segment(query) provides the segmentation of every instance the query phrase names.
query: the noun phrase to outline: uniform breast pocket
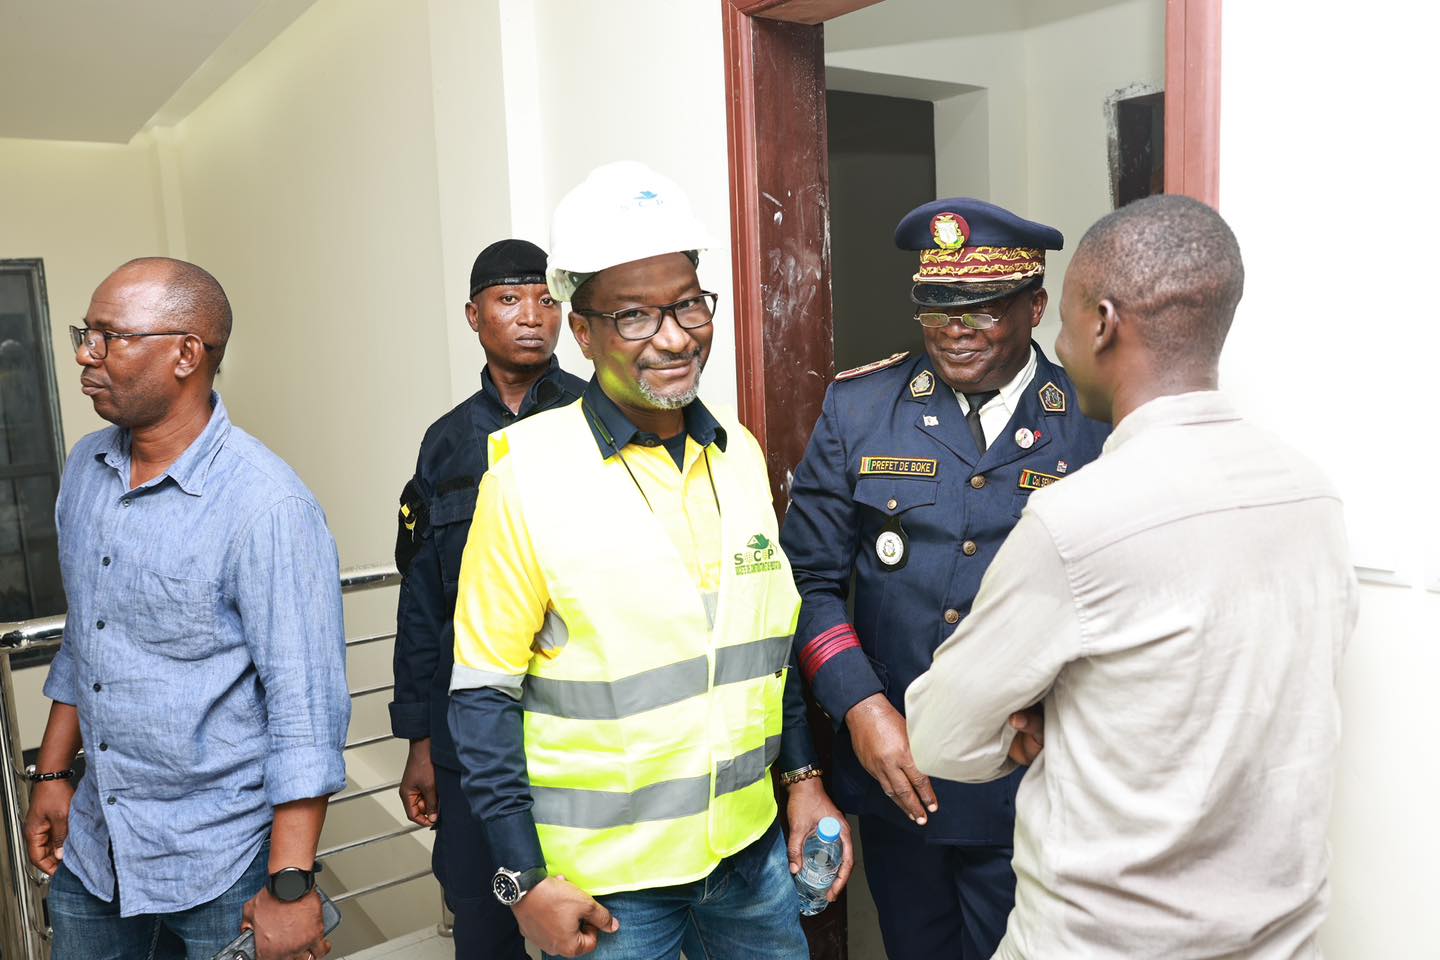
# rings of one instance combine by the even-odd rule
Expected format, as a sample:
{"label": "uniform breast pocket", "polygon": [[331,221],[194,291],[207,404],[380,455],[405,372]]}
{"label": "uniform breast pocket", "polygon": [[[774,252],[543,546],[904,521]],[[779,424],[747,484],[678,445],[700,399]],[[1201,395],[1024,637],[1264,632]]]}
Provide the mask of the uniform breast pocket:
{"label": "uniform breast pocket", "polygon": [[137,643],[165,656],[182,660],[200,659],[215,652],[216,611],[219,589],[215,581],[182,578],[136,567],[127,603],[129,632]]}
{"label": "uniform breast pocket", "polygon": [[430,505],[430,521],[441,564],[445,584],[452,588],[458,583],[459,564],[475,509],[478,487],[470,486],[448,491],[433,498]]}
{"label": "uniform breast pocket", "polygon": [[860,477],[856,483],[853,498],[856,502],[872,508],[886,516],[893,516],[919,506],[933,505],[937,500],[938,481],[930,479],[884,477]]}

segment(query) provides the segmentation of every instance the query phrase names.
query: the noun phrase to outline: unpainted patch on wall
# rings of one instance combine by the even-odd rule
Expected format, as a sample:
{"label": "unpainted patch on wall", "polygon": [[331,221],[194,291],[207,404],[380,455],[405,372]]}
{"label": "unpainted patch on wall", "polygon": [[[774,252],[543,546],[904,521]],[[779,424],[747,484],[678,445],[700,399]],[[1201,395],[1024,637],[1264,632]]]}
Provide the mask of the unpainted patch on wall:
{"label": "unpainted patch on wall", "polygon": [[1105,105],[1112,205],[1117,208],[1144,197],[1164,193],[1164,93],[1152,85],[1136,83],[1119,90],[1107,97]]}

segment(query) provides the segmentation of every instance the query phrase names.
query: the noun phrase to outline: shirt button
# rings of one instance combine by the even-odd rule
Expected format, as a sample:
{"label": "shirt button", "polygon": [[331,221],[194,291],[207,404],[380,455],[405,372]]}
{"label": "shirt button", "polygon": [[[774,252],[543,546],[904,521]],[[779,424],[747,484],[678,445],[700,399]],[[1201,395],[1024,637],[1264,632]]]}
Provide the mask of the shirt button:
{"label": "shirt button", "polygon": [[101,742],[99,745],[99,750],[103,752],[108,750],[108,742]]}
{"label": "shirt button", "polygon": [[93,684],[92,689],[96,692],[100,692],[102,689],[102,684],[97,682]]}
{"label": "shirt button", "polygon": [[987,483],[986,478],[982,475],[975,475],[970,480],[970,485],[975,489],[981,489],[985,487]]}
{"label": "shirt button", "polygon": [[128,508],[132,503],[131,499],[127,498],[122,500],[122,506]]}
{"label": "shirt button", "polygon": [[102,566],[109,566],[111,563],[111,558],[107,556],[102,558]]}
{"label": "shirt button", "polygon": [[102,618],[101,620],[97,620],[96,625],[96,629],[104,629],[105,625],[105,622]]}
{"label": "shirt button", "polygon": [[965,556],[974,556],[978,551],[978,545],[972,540],[967,540],[962,543],[962,551]]}
{"label": "shirt button", "polygon": [[958,622],[960,615],[958,611],[952,608],[946,610],[944,614],[944,618],[947,623],[952,625]]}
{"label": "shirt button", "polygon": [[116,804],[117,798],[113,795],[107,796],[107,804],[112,805]]}
{"label": "shirt button", "polygon": [[886,502],[887,509],[894,510],[898,506],[898,502],[895,498],[891,498]]}

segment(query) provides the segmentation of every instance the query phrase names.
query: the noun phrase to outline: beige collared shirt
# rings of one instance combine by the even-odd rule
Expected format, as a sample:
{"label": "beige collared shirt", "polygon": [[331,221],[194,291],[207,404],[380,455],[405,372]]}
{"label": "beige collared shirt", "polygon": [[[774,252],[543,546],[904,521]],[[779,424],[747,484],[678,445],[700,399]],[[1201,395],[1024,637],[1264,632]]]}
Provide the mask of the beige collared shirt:
{"label": "beige collared shirt", "polygon": [[1010,771],[1008,714],[1044,700],[1045,748],[1019,786],[1014,860],[1018,899],[996,957],[1006,960],[1305,958],[1319,956],[1314,939],[1328,906],[1326,836],[1340,723],[1336,677],[1358,610],[1339,499],[1314,465],[1279,441],[1242,420],[1220,393],[1204,392],[1154,399],[1122,420],[1098,460],[1034,496],[983,580],[974,608],[907,693],[908,726],[916,762],[928,774],[961,781],[987,781]]}
{"label": "beige collared shirt", "polygon": [[[1011,418],[1018,407],[1023,393],[1033,380],[1037,369],[1037,360],[1035,348],[1031,346],[1027,363],[1011,381],[1001,388],[996,396],[982,406],[980,411],[981,425],[986,438],[987,447],[993,446],[997,439],[1005,430]],[[954,391],[963,414],[968,415],[970,406],[964,394],[959,391]]]}

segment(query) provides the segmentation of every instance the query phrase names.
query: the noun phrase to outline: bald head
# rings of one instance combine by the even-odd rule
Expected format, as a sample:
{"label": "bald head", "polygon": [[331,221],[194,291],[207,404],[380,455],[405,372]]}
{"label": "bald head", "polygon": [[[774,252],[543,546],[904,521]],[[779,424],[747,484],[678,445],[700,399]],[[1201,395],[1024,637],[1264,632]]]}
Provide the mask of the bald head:
{"label": "bald head", "polygon": [[1146,346],[1163,366],[1190,369],[1214,368],[1243,292],[1244,268],[1239,247],[1233,232],[1213,208],[1185,196],[1165,195],[1141,199],[1101,218],[1083,237],[1070,266],[1085,307],[1109,299],[1132,323]]}
{"label": "bald head", "polygon": [[194,333],[213,348],[211,354],[212,366],[218,368],[231,331],[233,316],[228,298],[220,284],[209,272],[190,262],[166,257],[146,257],[132,260],[119,267],[112,276],[132,275],[157,282],[163,290],[152,307],[170,328]]}

